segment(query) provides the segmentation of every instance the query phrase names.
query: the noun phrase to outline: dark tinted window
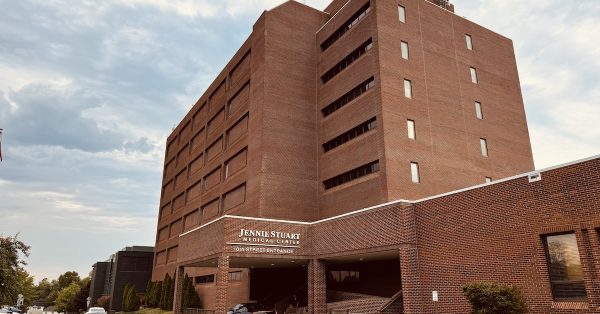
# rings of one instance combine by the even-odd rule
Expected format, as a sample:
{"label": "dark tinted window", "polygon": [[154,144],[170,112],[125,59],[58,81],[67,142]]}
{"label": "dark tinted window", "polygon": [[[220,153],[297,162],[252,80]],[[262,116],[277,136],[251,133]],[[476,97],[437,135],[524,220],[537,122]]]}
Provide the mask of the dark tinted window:
{"label": "dark tinted window", "polygon": [[198,276],[195,277],[195,283],[198,284],[211,283],[215,281],[215,275],[213,274],[210,275]]}
{"label": "dark tinted window", "polygon": [[325,180],[323,183],[326,190],[343,184],[356,179],[367,175],[379,171],[379,164],[377,160],[368,164],[359,167],[341,174],[329,179]]}
{"label": "dark tinted window", "polygon": [[586,294],[579,252],[575,234],[570,232],[570,234],[554,235],[545,237],[545,242],[547,257],[547,261],[553,296],[555,300],[586,300]]}

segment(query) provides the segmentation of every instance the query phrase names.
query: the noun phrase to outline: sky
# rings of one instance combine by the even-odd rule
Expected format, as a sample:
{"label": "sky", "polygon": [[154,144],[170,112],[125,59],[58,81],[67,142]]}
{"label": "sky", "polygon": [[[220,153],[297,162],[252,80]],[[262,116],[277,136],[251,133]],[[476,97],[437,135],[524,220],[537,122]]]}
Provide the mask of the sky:
{"label": "sky", "polygon": [[[0,165],[0,234],[5,236],[19,233],[19,238],[32,246],[27,269],[38,281],[44,278],[54,279],[69,269],[86,276],[94,262],[106,259],[117,250],[129,245],[154,245],[165,142],[171,129],[187,112],[250,33],[252,26],[261,13],[284,1],[276,0],[0,0],[0,128],[4,129],[2,152],[5,159]],[[538,169],[600,154],[600,0],[563,1],[559,0],[453,0],[457,14],[508,37],[514,42],[535,160]],[[307,0],[306,4],[322,10],[329,0]]]}

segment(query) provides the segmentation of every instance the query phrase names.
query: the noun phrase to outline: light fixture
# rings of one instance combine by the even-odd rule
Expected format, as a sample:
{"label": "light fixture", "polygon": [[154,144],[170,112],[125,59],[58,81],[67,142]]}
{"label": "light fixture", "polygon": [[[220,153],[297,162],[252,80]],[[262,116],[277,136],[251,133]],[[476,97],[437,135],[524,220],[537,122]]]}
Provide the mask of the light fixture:
{"label": "light fixture", "polygon": [[359,261],[364,261],[364,258],[360,258]]}
{"label": "light fixture", "polygon": [[275,266],[275,264],[271,263],[270,266]]}

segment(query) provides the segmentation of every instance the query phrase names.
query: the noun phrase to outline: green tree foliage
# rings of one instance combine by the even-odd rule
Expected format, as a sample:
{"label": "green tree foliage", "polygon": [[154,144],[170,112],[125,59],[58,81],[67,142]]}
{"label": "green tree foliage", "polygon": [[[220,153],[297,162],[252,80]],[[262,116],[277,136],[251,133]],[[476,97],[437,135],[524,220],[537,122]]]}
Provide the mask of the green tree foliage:
{"label": "green tree foliage", "polygon": [[[17,281],[16,286],[18,293],[23,295],[24,299],[23,304],[21,308],[23,311],[27,309],[32,305],[36,298],[36,292],[34,283],[34,279],[29,273],[24,270],[19,270],[17,273]],[[16,297],[13,303],[15,303]]]}
{"label": "green tree foliage", "polygon": [[526,304],[519,288],[511,286],[502,285],[497,283],[487,282],[476,282],[474,283],[468,284],[463,287],[463,292],[471,304],[472,308],[472,314],[520,314],[528,312]]}
{"label": "green tree foliage", "polygon": [[156,282],[152,282],[152,286],[150,290],[150,293],[147,298],[148,298],[148,306],[152,308],[156,308],[159,307],[162,293],[162,281],[158,281]]}
{"label": "green tree foliage", "polygon": [[57,290],[59,291],[67,287],[73,283],[80,283],[81,280],[77,272],[73,271],[68,271],[63,274],[59,276],[56,285],[57,283]]}
{"label": "green tree foliage", "polygon": [[85,310],[87,309],[87,299],[90,293],[90,288],[91,280],[88,276],[79,282],[80,289],[72,301],[71,305],[70,303],[70,308],[74,310],[74,311]]}
{"label": "green tree foliage", "polygon": [[59,312],[76,312],[79,310],[74,307],[74,301],[77,295],[81,289],[78,283],[73,282],[68,286],[60,290],[55,301],[55,304]]}
{"label": "green tree foliage", "polygon": [[122,310],[125,312],[130,312],[139,310],[140,305],[140,301],[139,297],[135,291],[135,286],[131,284],[127,284],[124,289],[123,296]]}
{"label": "green tree foliage", "polygon": [[52,290],[53,290],[53,286],[51,282],[46,278],[43,278],[35,287],[35,294],[36,298],[34,302],[35,305],[46,306],[52,305],[52,301],[49,297]]}
{"label": "green tree foliage", "polygon": [[[172,286],[173,288],[172,280],[168,273],[167,273],[162,283],[161,292],[161,296],[159,304],[159,307],[164,310],[171,310],[172,308]],[[171,304],[171,306],[168,305]]]}
{"label": "green tree foliage", "polygon": [[201,308],[201,301],[197,293],[193,284],[193,279],[186,274],[184,279],[183,288],[183,308]]}
{"label": "green tree foliage", "polygon": [[18,239],[18,234],[13,237],[6,237],[0,236],[0,304],[16,304],[17,296],[22,292],[17,290],[19,290],[21,285],[18,281],[23,279],[23,276],[18,273],[24,271],[23,267],[27,264],[20,256],[29,256],[29,251],[30,247]]}

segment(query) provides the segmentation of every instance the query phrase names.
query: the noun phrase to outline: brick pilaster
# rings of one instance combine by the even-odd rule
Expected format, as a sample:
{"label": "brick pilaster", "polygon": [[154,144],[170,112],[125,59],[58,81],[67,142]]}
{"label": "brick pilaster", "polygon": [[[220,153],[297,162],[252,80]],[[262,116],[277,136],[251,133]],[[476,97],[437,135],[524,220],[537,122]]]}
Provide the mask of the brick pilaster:
{"label": "brick pilaster", "polygon": [[183,285],[185,269],[183,266],[177,266],[174,276],[175,284],[174,290],[173,307],[173,314],[179,314],[183,313]]}
{"label": "brick pilaster", "polygon": [[423,306],[421,292],[418,260],[417,239],[415,221],[414,209],[412,205],[405,205],[401,207],[401,244],[399,248],[399,255],[403,296],[404,313],[408,314],[417,313],[423,313]]}
{"label": "brick pilaster", "polygon": [[326,295],[326,268],[323,262],[317,259],[313,259],[309,262],[308,269],[308,305],[309,313],[316,314],[323,314],[327,312]]}
{"label": "brick pilaster", "polygon": [[592,308],[596,308],[600,306],[600,284],[598,283],[599,273],[598,269],[600,266],[599,260],[600,256],[598,236],[593,229],[591,233],[588,229],[586,229],[576,233],[578,240],[580,258],[584,275],[586,291],[588,296],[589,306]]}
{"label": "brick pilaster", "polygon": [[222,255],[218,259],[218,269],[216,281],[216,288],[215,313],[227,313],[228,289],[229,260],[229,256]]}

